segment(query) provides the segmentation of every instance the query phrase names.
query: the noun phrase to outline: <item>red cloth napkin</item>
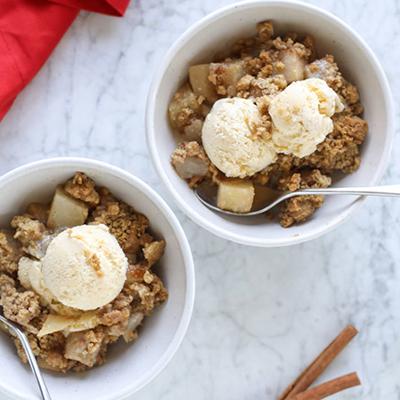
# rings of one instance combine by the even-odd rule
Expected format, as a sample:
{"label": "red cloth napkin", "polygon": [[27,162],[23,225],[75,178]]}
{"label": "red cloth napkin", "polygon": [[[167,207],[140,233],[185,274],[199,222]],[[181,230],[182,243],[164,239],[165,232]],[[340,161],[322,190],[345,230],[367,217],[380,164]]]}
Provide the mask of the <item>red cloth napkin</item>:
{"label": "red cloth napkin", "polygon": [[40,69],[78,14],[80,9],[88,10],[116,16],[122,16],[131,0],[0,0],[0,121],[12,105],[17,95],[32,79]]}

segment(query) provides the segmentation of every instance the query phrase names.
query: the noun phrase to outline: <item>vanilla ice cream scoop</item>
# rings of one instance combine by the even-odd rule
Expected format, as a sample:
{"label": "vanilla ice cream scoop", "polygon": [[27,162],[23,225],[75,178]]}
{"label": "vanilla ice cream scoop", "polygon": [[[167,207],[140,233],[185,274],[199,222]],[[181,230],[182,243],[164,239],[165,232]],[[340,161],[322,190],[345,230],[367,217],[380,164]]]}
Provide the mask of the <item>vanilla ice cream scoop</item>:
{"label": "vanilla ice cream scoop", "polygon": [[337,94],[321,79],[313,78],[291,83],[288,87],[271,100],[269,110],[273,123],[273,130],[272,139],[277,151],[286,154],[292,154],[298,157],[304,157],[309,155],[315,151],[318,144],[324,141],[327,135],[333,131],[333,122],[330,117],[337,112],[341,112],[344,108]]}
{"label": "vanilla ice cream scoop", "polygon": [[19,280],[23,287],[27,289],[33,289],[37,294],[41,296],[42,301],[46,303],[50,303],[54,300],[54,296],[50,292],[44,283],[43,276],[41,268],[41,261],[33,260],[27,257],[21,257],[19,261],[18,268],[18,276]]}
{"label": "vanilla ice cream scoop", "polygon": [[116,239],[105,225],[83,225],[67,229],[54,238],[51,242],[42,261],[41,269],[45,287],[49,290],[56,300],[64,305],[82,310],[92,310],[111,302],[121,291],[125,282],[128,265],[127,259]]}
{"label": "vanilla ice cream scoop", "polygon": [[270,138],[266,138],[265,135],[261,135],[256,131],[262,124],[261,115],[256,105],[250,99],[234,98],[225,98],[216,102],[207,116],[202,129],[202,142],[205,150],[212,163],[228,177],[236,177],[243,178],[253,175],[266,167],[275,161],[276,157],[276,152]]}

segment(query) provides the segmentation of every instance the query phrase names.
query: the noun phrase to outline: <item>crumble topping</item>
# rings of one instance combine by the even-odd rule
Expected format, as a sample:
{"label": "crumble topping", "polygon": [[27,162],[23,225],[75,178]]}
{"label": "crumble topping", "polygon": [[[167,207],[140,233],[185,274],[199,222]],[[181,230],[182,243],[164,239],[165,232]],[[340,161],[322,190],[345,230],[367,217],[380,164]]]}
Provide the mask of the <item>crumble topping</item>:
{"label": "crumble topping", "polygon": [[[4,292],[9,291],[9,289],[13,289],[15,286],[15,280],[6,274],[0,274],[0,294]],[[1,301],[1,296],[0,298],[0,303]]]}
{"label": "crumble topping", "polygon": [[320,208],[324,201],[323,196],[299,196],[290,199],[285,202],[282,208],[279,216],[282,227],[289,227],[296,223],[302,222],[309,218],[318,208]]}
{"label": "crumble topping", "polygon": [[150,243],[146,243],[144,246],[143,251],[144,257],[147,261],[149,266],[150,267],[156,263],[162,256],[164,252],[165,246],[165,242],[166,241],[163,240],[159,241],[154,241]]}
{"label": "crumble topping", "polygon": [[[286,201],[279,214],[280,222],[283,227],[288,227],[296,223],[304,221],[322,205],[324,200],[323,196],[310,195],[308,196],[300,196],[292,198]],[[290,176],[283,178],[279,181],[278,188],[284,191],[294,191],[307,188],[325,188],[330,186],[332,179],[328,176],[324,175],[317,169],[312,170],[299,173],[297,172]]]}
{"label": "crumble topping", "polygon": [[103,224],[109,227],[111,233],[115,236],[125,253],[137,253],[140,247],[144,245],[150,238],[145,232],[149,227],[149,221],[145,216],[137,212],[131,207],[124,203],[119,201],[111,196],[107,189],[102,189],[100,204],[94,210],[89,219],[90,223]]}
{"label": "crumble topping", "polygon": [[359,145],[364,142],[368,129],[368,125],[366,121],[357,116],[343,115],[339,114],[334,120],[334,131],[328,136],[324,142],[317,146],[317,151],[303,159],[294,159],[294,165],[298,167],[305,166],[314,168],[318,168],[322,171],[329,173],[336,171],[347,173],[351,173],[357,170],[361,162]]}
{"label": "crumble topping", "polygon": [[[265,97],[269,100],[271,96],[274,96],[283,90],[287,87],[287,82],[283,75],[275,75],[275,76],[266,78],[262,77],[255,77],[251,75],[246,75],[240,79],[237,85],[237,96],[245,98],[254,98],[257,104],[257,99],[261,97]],[[268,112],[268,108],[266,107],[260,110],[263,114]]]}
{"label": "crumble topping", "polygon": [[13,238],[11,233],[7,231],[0,230],[0,273],[3,272],[11,275],[15,275],[17,271],[18,267],[18,261],[22,253],[17,241]]}
{"label": "crumble topping", "polygon": [[100,202],[100,197],[95,188],[95,182],[91,179],[81,172],[77,172],[72,179],[68,180],[64,186],[64,191],[74,198],[82,201],[92,206],[96,206]]}
{"label": "crumble topping", "polygon": [[46,228],[44,224],[37,220],[33,219],[28,215],[20,215],[13,218],[11,222],[11,227],[15,229],[14,238],[18,240],[24,247],[24,250],[30,248],[32,244],[37,242],[41,240],[46,232]]}
{"label": "crumble topping", "polygon": [[5,317],[31,330],[36,331],[36,330],[31,324],[32,320],[40,315],[41,311],[39,295],[30,290],[19,292],[13,287],[7,285],[1,289],[1,303],[3,307]]}

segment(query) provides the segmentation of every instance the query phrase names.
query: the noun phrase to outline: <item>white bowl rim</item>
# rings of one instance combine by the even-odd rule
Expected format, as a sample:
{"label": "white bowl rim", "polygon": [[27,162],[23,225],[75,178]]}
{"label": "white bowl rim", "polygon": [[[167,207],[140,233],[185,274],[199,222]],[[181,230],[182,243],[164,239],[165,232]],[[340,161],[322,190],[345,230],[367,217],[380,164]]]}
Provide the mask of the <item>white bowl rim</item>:
{"label": "white bowl rim", "polygon": [[219,237],[244,245],[260,247],[280,247],[293,245],[314,239],[332,230],[347,219],[353,212],[359,208],[366,198],[360,197],[328,223],[311,233],[302,235],[276,239],[260,238],[248,238],[247,236],[233,233],[203,218],[191,207],[186,204],[172,186],[158,156],[157,151],[154,123],[154,112],[157,99],[157,92],[163,78],[164,72],[182,46],[188,42],[200,31],[209,24],[223,16],[230,13],[239,12],[243,9],[260,6],[277,6],[307,9],[330,19],[345,30],[358,41],[360,47],[370,60],[384,93],[384,102],[386,103],[387,131],[383,153],[372,180],[372,184],[376,184],[381,180],[389,161],[394,133],[394,103],[388,81],[381,65],[373,52],[361,36],[342,20],[331,13],[319,7],[294,0],[245,0],[218,9],[202,18],[186,30],[169,49],[154,75],[148,94],[146,108],[146,140],[155,167],[164,184],[181,209],[197,224]]}
{"label": "white bowl rim", "polygon": [[[108,395],[105,395],[98,400],[120,400],[135,393],[146,386],[162,372],[169,363],[179,348],[185,336],[189,326],[193,310],[195,295],[195,272],[192,254],[188,240],[177,218],[167,204],[160,196],[157,192],[139,178],[127,172],[120,168],[104,162],[82,157],[54,157],[25,164],[6,173],[0,177],[0,185],[7,183],[20,176],[30,172],[34,169],[40,170],[49,166],[75,166],[79,169],[90,168],[101,170],[105,169],[110,173],[122,179],[128,184],[137,188],[148,197],[154,201],[169,223],[181,246],[185,269],[186,277],[186,291],[185,302],[181,318],[178,327],[172,340],[157,363],[150,369],[147,372],[138,383],[133,386],[128,385],[123,389],[114,391]],[[26,400],[26,398],[21,392],[15,391],[4,387],[0,379],[0,392],[14,399]]]}

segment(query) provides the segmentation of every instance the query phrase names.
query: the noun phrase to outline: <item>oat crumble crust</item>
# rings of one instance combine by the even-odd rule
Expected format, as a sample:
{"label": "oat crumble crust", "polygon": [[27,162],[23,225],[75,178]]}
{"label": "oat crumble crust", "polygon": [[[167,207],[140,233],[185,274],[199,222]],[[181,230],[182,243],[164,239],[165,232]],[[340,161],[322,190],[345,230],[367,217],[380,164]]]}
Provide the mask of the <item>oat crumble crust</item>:
{"label": "oat crumble crust", "polygon": [[100,188],[101,198],[100,203],[92,212],[88,219],[89,223],[104,224],[109,227],[111,233],[115,236],[123,250],[127,254],[129,259],[134,259],[140,248],[149,242],[153,241],[153,238],[147,231],[149,227],[149,221],[145,216],[137,212],[131,207],[113,197],[106,188]]}
{"label": "oat crumble crust", "polygon": [[46,231],[46,228],[44,224],[37,220],[33,219],[28,215],[18,215],[13,218],[11,222],[11,227],[15,229],[14,239],[18,240],[24,248],[29,248],[32,244],[37,242],[41,240],[43,236]]}
{"label": "oat crumble crust", "polygon": [[15,275],[17,271],[19,258],[21,257],[22,252],[19,244],[12,236],[11,232],[5,231],[0,230],[0,273],[6,273],[10,275]]}
{"label": "oat crumble crust", "polygon": [[[105,363],[108,346],[121,338],[127,343],[136,340],[138,336],[138,330],[144,318],[152,314],[154,309],[168,299],[168,293],[161,280],[151,269],[163,255],[165,247],[165,240],[155,240],[149,231],[149,220],[143,215],[138,213],[131,207],[116,198],[105,188],[97,188],[92,180],[82,173],[78,173],[64,184],[64,190],[73,197],[87,203],[90,207],[87,223],[101,223],[107,225],[115,236],[126,254],[130,263],[127,273],[127,278],[120,294],[110,303],[96,310],[98,318],[98,325],[92,329],[71,333],[66,336],[63,332],[56,332],[41,337],[37,336],[48,315],[58,309],[63,315],[78,316],[83,312],[60,305],[50,307],[34,291],[25,289],[17,277],[18,261],[23,256],[34,257],[31,250],[37,248],[40,240],[51,232],[44,223],[48,214],[48,206],[35,203],[28,206],[26,214],[15,216],[11,222],[12,231],[0,230],[0,301],[6,317],[22,326],[41,367],[55,372],[82,371]],[[19,341],[13,338],[19,356],[23,362],[27,364],[27,359]],[[97,268],[96,260],[93,260],[93,268]]]}
{"label": "oat crumble crust", "polygon": [[94,181],[81,172],[77,172],[74,177],[69,180],[65,183],[64,188],[65,192],[75,198],[91,205],[91,206],[95,206],[99,204],[100,197],[96,190]]}
{"label": "oat crumble crust", "polygon": [[[285,190],[296,190],[294,181],[300,179],[302,187],[328,187],[331,183],[331,176],[351,173],[357,170],[360,164],[360,146],[365,140],[368,130],[368,123],[362,118],[363,108],[357,88],[343,77],[332,55],[328,54],[321,58],[317,58],[314,37],[307,35],[301,38],[297,33],[289,32],[281,37],[275,37],[273,24],[268,20],[257,24],[257,34],[253,37],[241,39],[234,44],[228,53],[221,55],[209,65],[209,74],[208,79],[215,92],[215,100],[196,97],[189,83],[185,83],[176,93],[170,104],[169,115],[172,126],[179,135],[179,143],[171,158],[171,163],[180,177],[188,182],[191,187],[195,187],[204,181],[217,184],[226,177],[209,160],[201,144],[201,130],[203,122],[214,101],[220,98],[236,96],[253,100],[261,113],[263,121],[260,134],[267,136],[271,134],[272,124],[268,111],[270,100],[290,84],[285,65],[294,59],[304,65],[304,76],[297,79],[316,78],[323,79],[338,94],[344,105],[344,110],[333,117],[334,129],[310,156],[302,158],[279,154],[275,163],[249,178],[257,185],[263,185],[282,190],[282,182],[292,182]],[[286,227],[307,220],[323,203],[323,196],[306,196],[289,199],[282,207],[279,216],[281,226]],[[319,173],[318,177],[324,177],[324,186],[320,186],[321,180],[310,181],[306,184],[303,177],[310,173],[315,175]],[[191,135],[185,130],[188,125],[192,127]]]}

